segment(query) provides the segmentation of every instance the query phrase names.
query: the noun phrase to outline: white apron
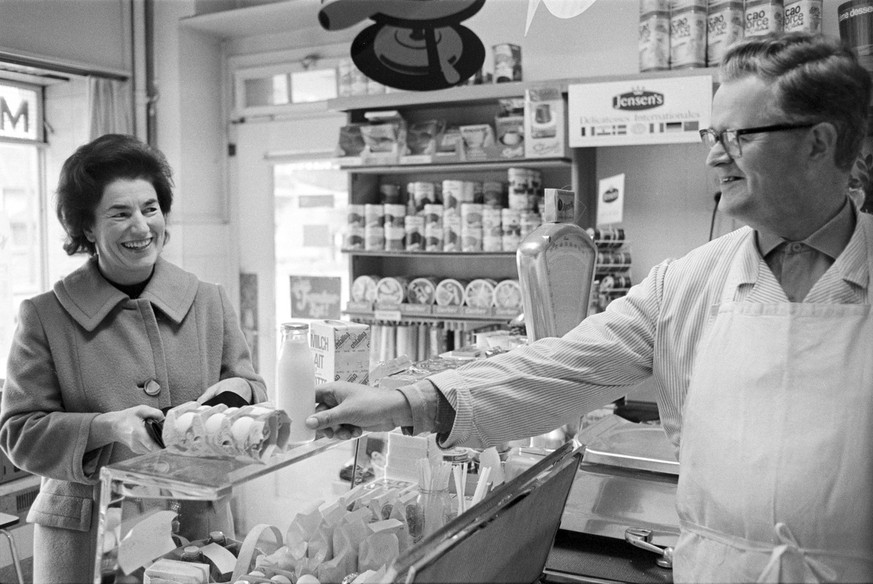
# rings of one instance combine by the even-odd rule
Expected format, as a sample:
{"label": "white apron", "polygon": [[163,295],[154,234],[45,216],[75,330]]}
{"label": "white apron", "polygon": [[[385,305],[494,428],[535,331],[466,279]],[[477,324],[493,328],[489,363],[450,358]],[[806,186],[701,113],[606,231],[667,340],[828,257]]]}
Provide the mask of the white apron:
{"label": "white apron", "polygon": [[[736,261],[702,346],[684,405],[677,504],[682,530],[675,552],[674,577],[677,582],[873,582],[873,333],[873,320],[869,305],[787,303],[765,304],[734,301],[739,269]],[[873,222],[860,219],[867,241],[869,265],[873,275]]]}

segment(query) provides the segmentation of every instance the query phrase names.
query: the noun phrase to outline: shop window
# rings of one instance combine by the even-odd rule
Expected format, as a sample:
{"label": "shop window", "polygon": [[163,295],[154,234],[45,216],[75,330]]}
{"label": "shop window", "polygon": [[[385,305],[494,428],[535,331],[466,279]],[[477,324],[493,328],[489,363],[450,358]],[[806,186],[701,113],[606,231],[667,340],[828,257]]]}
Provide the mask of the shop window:
{"label": "shop window", "polygon": [[[275,242],[276,272],[276,322],[284,322],[292,318],[290,279],[299,276],[334,277],[340,280],[344,297],[350,288],[347,257],[340,252],[346,221],[348,177],[345,171],[340,170],[332,158],[300,161],[277,162],[274,166]],[[348,301],[343,297],[342,306]]]}
{"label": "shop window", "polygon": [[40,149],[34,144],[0,143],[0,356],[2,363],[0,370],[5,374],[5,364],[16,322],[17,308],[21,301],[38,293],[44,289],[43,224],[43,205],[40,186]]}
{"label": "shop window", "polygon": [[305,58],[299,62],[274,66],[239,69],[234,72],[235,84],[234,117],[238,119],[250,116],[281,114],[289,106],[299,106],[303,104],[318,104],[337,97],[338,93],[336,59],[320,61]]}

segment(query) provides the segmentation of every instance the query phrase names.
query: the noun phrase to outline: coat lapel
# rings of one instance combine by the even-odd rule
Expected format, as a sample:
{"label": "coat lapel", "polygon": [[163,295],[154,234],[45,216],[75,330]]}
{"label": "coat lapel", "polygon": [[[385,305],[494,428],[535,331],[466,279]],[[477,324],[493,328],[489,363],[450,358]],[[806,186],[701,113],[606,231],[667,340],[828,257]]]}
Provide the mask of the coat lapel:
{"label": "coat lapel", "polygon": [[[91,332],[121,303],[128,300],[128,296],[117,289],[104,279],[98,270],[96,258],[91,258],[81,267],[54,285],[54,292],[60,303],[75,321],[87,331]],[[186,316],[192,305],[198,289],[198,279],[193,275],[160,258],[156,264],[153,276],[141,297],[149,301],[175,323],[179,324]]]}

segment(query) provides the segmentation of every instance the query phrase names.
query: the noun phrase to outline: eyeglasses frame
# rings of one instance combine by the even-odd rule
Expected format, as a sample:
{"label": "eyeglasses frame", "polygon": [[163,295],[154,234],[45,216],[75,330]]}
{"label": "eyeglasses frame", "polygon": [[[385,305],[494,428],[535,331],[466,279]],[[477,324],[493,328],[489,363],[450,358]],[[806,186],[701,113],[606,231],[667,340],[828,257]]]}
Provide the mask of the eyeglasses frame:
{"label": "eyeglasses frame", "polygon": [[[716,143],[720,143],[727,154],[732,158],[740,158],[742,154],[741,144],[739,140],[739,136],[750,134],[783,131],[798,129],[805,129],[815,126],[818,122],[814,123],[800,124],[778,124],[748,128],[734,129],[726,129],[719,132],[711,128],[708,128],[699,130],[699,134],[703,143],[711,149]],[[737,151],[735,155],[730,152],[722,136],[730,133],[734,135]],[[708,141],[708,136],[712,136],[713,142],[710,146]]]}

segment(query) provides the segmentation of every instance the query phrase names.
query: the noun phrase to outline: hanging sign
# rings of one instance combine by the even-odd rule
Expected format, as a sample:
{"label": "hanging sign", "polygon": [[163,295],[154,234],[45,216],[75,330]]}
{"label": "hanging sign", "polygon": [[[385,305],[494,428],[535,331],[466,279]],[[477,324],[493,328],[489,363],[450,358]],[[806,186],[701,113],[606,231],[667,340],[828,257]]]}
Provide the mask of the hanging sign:
{"label": "hanging sign", "polygon": [[609,146],[700,142],[699,130],[709,127],[710,121],[713,80],[711,75],[689,77],[642,79],[614,82],[570,85],[568,89],[568,103],[569,143],[571,147]]}
{"label": "hanging sign", "polygon": [[8,138],[35,141],[40,141],[42,122],[41,100],[39,88],[6,82],[1,82],[0,87],[0,138]]}
{"label": "hanging sign", "polygon": [[325,0],[318,14],[319,22],[325,30],[333,31],[347,28],[369,18],[376,23],[364,29],[355,37],[350,49],[352,59],[357,68],[369,78],[389,87],[405,90],[420,91],[436,90],[461,85],[481,69],[485,55],[484,46],[478,36],[460,23],[479,11],[486,0]]}

